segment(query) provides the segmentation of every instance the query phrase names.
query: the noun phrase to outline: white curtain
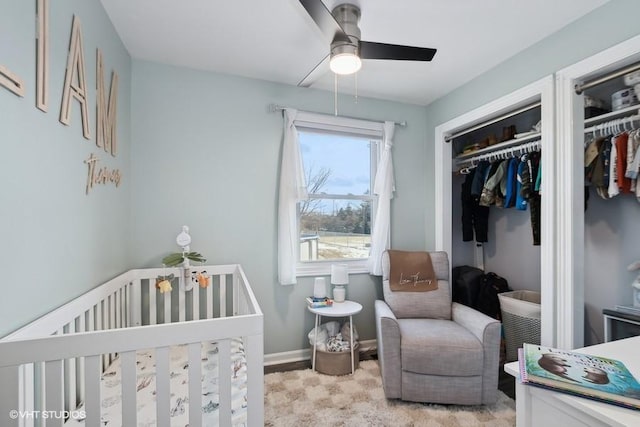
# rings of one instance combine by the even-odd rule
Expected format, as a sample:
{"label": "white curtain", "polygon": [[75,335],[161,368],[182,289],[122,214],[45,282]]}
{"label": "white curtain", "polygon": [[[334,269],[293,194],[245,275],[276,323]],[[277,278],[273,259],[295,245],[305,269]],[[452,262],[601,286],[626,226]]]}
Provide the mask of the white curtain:
{"label": "white curtain", "polygon": [[283,113],[284,119],[284,138],[281,163],[279,190],[278,235],[278,277],[281,285],[289,285],[296,284],[296,274],[297,254],[299,247],[299,239],[297,229],[297,201],[307,198],[307,191],[303,165],[298,140],[298,134],[294,122],[298,112],[294,109],[285,109]]}
{"label": "white curtain", "polygon": [[395,127],[395,123],[390,121],[385,121],[383,131],[383,142],[384,146],[375,179],[373,192],[378,196],[378,200],[374,226],[371,237],[371,249],[368,264],[369,273],[373,275],[382,275],[382,254],[388,247],[388,240],[390,224],[390,207],[395,189],[392,156],[393,139]]}

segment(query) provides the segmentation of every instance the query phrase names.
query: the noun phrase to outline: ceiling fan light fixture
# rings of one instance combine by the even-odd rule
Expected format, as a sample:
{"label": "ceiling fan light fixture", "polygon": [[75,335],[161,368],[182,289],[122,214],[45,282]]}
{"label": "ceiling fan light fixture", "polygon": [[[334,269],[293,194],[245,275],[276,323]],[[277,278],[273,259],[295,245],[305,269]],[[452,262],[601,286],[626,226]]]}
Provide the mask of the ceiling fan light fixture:
{"label": "ceiling fan light fixture", "polygon": [[339,53],[341,54],[332,55],[330,62],[330,68],[334,73],[342,75],[349,75],[355,73],[361,69],[362,63],[360,58],[356,54],[350,53]]}

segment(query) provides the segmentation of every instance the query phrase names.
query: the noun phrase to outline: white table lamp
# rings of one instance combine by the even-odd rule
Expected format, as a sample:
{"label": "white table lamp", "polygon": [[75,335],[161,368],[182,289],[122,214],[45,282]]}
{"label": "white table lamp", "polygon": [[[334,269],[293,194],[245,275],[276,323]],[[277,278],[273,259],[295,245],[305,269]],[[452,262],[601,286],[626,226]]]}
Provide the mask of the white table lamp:
{"label": "white table lamp", "polygon": [[348,266],[345,264],[331,264],[331,284],[335,285],[333,291],[333,298],[335,303],[344,302],[346,295],[346,291],[344,286],[348,284]]}

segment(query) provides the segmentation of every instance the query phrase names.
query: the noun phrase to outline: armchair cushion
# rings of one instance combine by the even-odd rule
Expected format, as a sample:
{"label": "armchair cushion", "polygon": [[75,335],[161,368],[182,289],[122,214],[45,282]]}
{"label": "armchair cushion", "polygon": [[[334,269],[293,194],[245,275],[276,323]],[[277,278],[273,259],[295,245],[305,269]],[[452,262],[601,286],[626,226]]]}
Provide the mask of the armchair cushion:
{"label": "armchair cushion", "polygon": [[483,371],[484,351],[482,343],[469,331],[462,326],[452,321],[436,319],[399,319],[398,322],[402,338],[401,343],[401,360],[402,370],[420,374],[448,376],[470,376],[481,375]]}
{"label": "armchair cushion", "polygon": [[448,281],[449,267],[447,252],[430,252],[431,259],[436,276],[438,280],[438,289],[433,291],[425,292],[392,292],[389,285],[389,277],[390,265],[388,252],[383,253],[382,267],[383,271],[383,287],[384,299],[391,309],[397,318],[414,318],[451,319],[451,302],[452,304],[450,285]]}

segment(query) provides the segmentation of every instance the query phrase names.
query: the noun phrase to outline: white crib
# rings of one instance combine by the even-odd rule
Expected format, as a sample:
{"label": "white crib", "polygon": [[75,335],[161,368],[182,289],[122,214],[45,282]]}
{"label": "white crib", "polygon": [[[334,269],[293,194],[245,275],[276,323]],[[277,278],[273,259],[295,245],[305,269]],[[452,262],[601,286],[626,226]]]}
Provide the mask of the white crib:
{"label": "white crib", "polygon": [[[246,363],[246,412],[242,425],[263,426],[263,315],[247,279],[240,265],[194,266],[193,271],[205,271],[211,276],[211,284],[206,288],[195,287],[186,292],[184,273],[182,269],[142,269],[129,271],[90,291],[0,340],[0,426],[61,426],[80,415],[85,426],[101,426],[101,376],[117,358],[121,383],[121,426],[138,425],[136,355],[144,350],[155,355],[155,425],[169,427],[171,423],[170,350],[183,345],[188,359],[188,396],[184,401],[188,410],[188,423],[190,427],[212,424],[209,418],[203,421],[203,409],[200,403],[203,392],[201,351],[205,343],[215,342],[218,367],[229,366],[228,375],[220,374],[217,380],[219,400],[216,404],[215,425],[224,426],[238,424],[232,417],[232,378],[231,341],[241,339]],[[175,274],[172,292],[159,293],[155,286],[157,275]]]}

